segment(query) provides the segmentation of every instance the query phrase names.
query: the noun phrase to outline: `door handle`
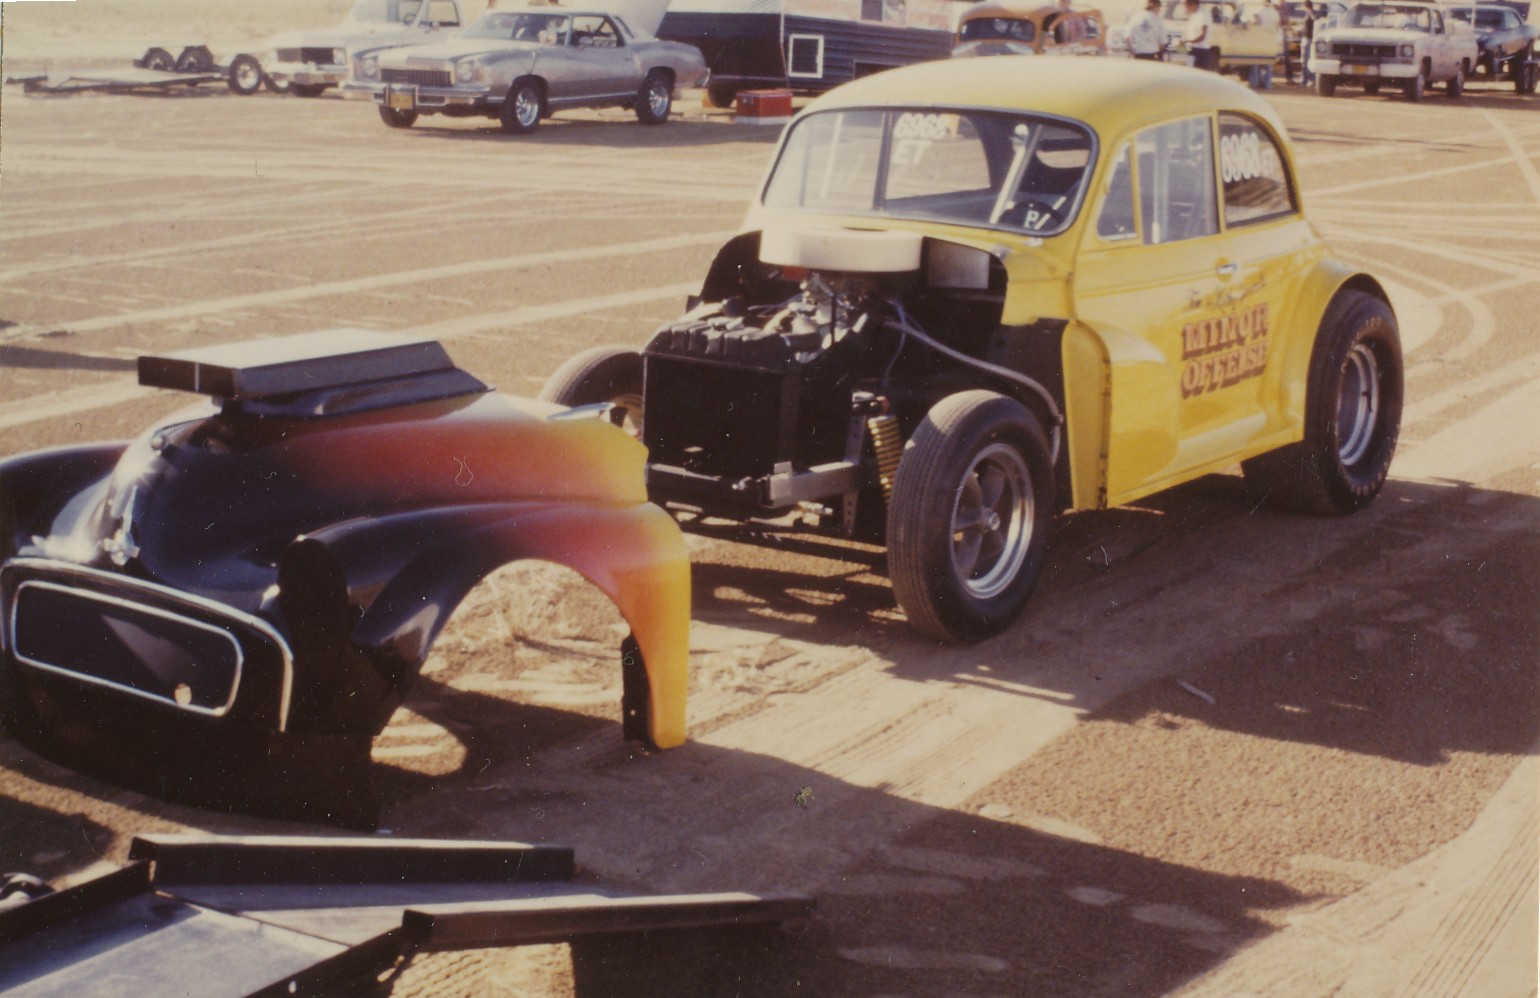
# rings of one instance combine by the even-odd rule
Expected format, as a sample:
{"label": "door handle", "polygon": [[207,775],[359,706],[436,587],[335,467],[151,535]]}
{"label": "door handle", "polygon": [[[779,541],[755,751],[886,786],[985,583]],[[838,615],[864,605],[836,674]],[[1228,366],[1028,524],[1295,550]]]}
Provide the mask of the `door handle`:
{"label": "door handle", "polygon": [[1229,277],[1235,275],[1239,270],[1239,264],[1236,262],[1227,262],[1216,265],[1216,273],[1222,277]]}

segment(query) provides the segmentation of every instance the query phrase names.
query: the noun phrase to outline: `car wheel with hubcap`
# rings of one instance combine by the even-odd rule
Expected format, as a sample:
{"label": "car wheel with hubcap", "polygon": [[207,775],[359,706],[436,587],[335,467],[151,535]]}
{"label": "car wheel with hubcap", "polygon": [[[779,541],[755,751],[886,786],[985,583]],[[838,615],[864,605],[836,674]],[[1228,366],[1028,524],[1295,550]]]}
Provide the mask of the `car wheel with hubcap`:
{"label": "car wheel with hubcap", "polygon": [[263,86],[264,74],[257,59],[249,54],[239,54],[230,63],[227,74],[227,87],[233,93],[244,96],[256,93]]}
{"label": "car wheel with hubcap", "polygon": [[635,106],[636,117],[642,124],[657,125],[667,121],[672,106],[672,81],[666,73],[658,70],[652,70],[647,75],[639,90]]}
{"label": "car wheel with hubcap", "polygon": [[1020,612],[1035,585],[1044,561],[1055,495],[1049,446],[1040,423],[1020,402],[993,392],[974,389],[949,396],[934,405],[908,441],[896,475],[887,526],[889,571],[898,603],[915,629],[938,640],[956,642],[978,640],[1003,631]]}
{"label": "car wheel with hubcap", "polygon": [[538,83],[530,78],[514,82],[505,100],[500,115],[500,123],[503,130],[511,134],[527,134],[535,130],[540,122],[542,114],[542,92]]}
{"label": "car wheel with hubcap", "polygon": [[1425,70],[1419,70],[1416,76],[1404,83],[1404,93],[1407,99],[1412,102],[1421,101],[1425,92],[1427,79]]}
{"label": "car wheel with hubcap", "polygon": [[404,129],[412,127],[420,115],[417,110],[405,110],[393,109],[383,105],[376,106],[380,117],[384,124],[391,128]]}
{"label": "car wheel with hubcap", "polygon": [[1362,291],[1346,290],[1339,293],[1326,312],[1312,354],[1306,390],[1304,440],[1242,463],[1248,489],[1271,504],[1300,511],[1324,514],[1345,514],[1365,506],[1379,493],[1386,479],[1399,434],[1403,397],[1402,355],[1395,316],[1386,302]]}
{"label": "car wheel with hubcap", "polygon": [[575,355],[559,367],[547,380],[537,396],[541,400],[571,407],[609,403],[608,419],[635,438],[641,439],[643,427],[643,357],[636,351],[629,348],[602,346]]}

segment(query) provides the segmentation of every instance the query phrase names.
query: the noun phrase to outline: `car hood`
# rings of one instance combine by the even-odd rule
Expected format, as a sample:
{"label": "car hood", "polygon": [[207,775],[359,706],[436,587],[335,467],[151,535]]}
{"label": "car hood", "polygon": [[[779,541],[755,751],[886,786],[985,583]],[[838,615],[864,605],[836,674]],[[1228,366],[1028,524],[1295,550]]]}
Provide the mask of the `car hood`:
{"label": "car hood", "polygon": [[1425,33],[1399,29],[1355,27],[1339,27],[1323,32],[1316,37],[1321,40],[1366,42],[1387,44],[1394,43],[1407,43],[1412,39],[1418,37],[1428,37]]}
{"label": "car hood", "polygon": [[537,42],[508,40],[504,41],[479,38],[449,38],[422,45],[417,45],[381,56],[381,65],[404,66],[409,62],[434,61],[452,61],[469,56],[517,53],[535,53],[546,47]]}
{"label": "car hood", "polygon": [[563,408],[493,392],[335,417],[292,418],[235,414],[203,405],[179,412],[130,442],[110,476],[76,499],[55,523],[43,545],[46,556],[83,563],[97,558],[113,536],[129,536],[137,550],[138,565],[149,578],[238,602],[265,587],[282,553],[297,537],[359,518],[379,519],[432,508],[538,506],[573,502],[642,503],[645,448],[609,423],[596,418],[550,418]]}

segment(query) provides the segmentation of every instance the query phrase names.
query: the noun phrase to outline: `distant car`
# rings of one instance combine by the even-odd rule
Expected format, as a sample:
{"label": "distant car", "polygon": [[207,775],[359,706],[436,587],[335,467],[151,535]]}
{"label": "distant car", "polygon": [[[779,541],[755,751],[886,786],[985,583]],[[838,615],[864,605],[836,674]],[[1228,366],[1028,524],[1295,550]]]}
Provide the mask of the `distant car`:
{"label": "distant car", "polygon": [[532,9],[489,11],[453,39],[415,48],[359,55],[347,91],[372,97],[386,126],[408,128],[423,114],[497,118],[504,130],[517,135],[533,131],[542,119],[564,108],[620,106],[633,109],[642,124],[660,124],[668,120],[675,88],[703,86],[707,75],[704,59],[695,47],[637,34],[617,15],[551,6]]}
{"label": "distant car", "polygon": [[290,32],[269,39],[267,52],[260,62],[270,86],[303,97],[314,97],[348,79],[351,53],[366,48],[377,52],[388,47],[421,44],[433,39],[437,33],[457,31],[462,22],[457,0],[357,0],[344,21],[332,28]]}
{"label": "distant car", "polygon": [[1400,87],[1409,101],[1421,101],[1428,86],[1443,82],[1450,97],[1459,97],[1478,57],[1477,43],[1470,27],[1446,16],[1448,7],[1418,0],[1354,3],[1335,27],[1315,32],[1310,64],[1320,96],[1331,97],[1341,85],[1362,86],[1366,93],[1377,93],[1383,85]]}
{"label": "distant car", "polygon": [[372,825],[376,806],[369,779],[371,741],[409,692],[437,636],[473,585],[507,562],[538,558],[577,570],[615,603],[631,628],[620,654],[623,736],[664,749],[684,741],[690,571],[678,528],[645,498],[643,448],[598,416],[497,394],[453,364],[435,341],[352,330],[333,330],[139,359],[140,383],[211,397],[146,429],[133,440],[46,450],[0,460],[0,715],[14,735],[48,756],[164,796],[355,826]]}
{"label": "distant car", "polygon": [[1018,4],[1003,0],[983,0],[962,12],[955,35],[952,57],[967,57],[1020,54],[1104,55],[1107,50],[1107,31],[1101,11],[1096,8],[1077,7],[1067,11],[1056,5]]}
{"label": "distant car", "polygon": [[1351,513],[1381,491],[1397,442],[1402,404],[1402,356],[1395,315],[1378,280],[1333,256],[1302,208],[1292,152],[1277,112],[1247,88],[1209,72],[1137,60],[1008,57],[930,62],[858,80],[817,99],[787,127],[742,231],[719,251],[691,308],[637,348],[600,348],[573,358],[548,380],[541,397],[573,406],[608,401],[649,447],[648,496],[690,521],[733,520],[753,531],[811,530],[884,545],[896,600],[916,629],[939,640],[970,641],[1001,631],[1020,613],[1042,570],[1055,513],[1118,506],[1239,463],[1257,498],[1316,513]]}
{"label": "distant car", "polygon": [[[1197,15],[1208,20],[1208,40],[1218,71],[1222,73],[1248,74],[1253,67],[1272,67],[1282,56],[1284,41],[1281,31],[1263,29],[1252,22],[1257,4],[1248,6],[1227,0],[1202,0]],[[1168,51],[1180,51],[1185,44],[1184,35],[1188,15],[1182,0],[1166,0],[1162,12],[1167,31]]]}
{"label": "distant car", "polygon": [[1473,6],[1450,7],[1449,13],[1453,19],[1473,26],[1479,48],[1475,70],[1495,79],[1504,76],[1511,80],[1519,93],[1535,93],[1537,76],[1536,39],[1540,37],[1540,27],[1528,24],[1513,7],[1492,3],[1480,3]]}

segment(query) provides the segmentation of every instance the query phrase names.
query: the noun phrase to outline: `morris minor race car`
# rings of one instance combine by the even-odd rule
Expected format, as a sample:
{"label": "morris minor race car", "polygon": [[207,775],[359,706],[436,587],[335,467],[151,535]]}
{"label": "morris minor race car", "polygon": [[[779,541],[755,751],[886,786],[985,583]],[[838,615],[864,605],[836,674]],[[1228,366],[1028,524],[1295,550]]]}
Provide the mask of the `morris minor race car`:
{"label": "morris minor race car", "polygon": [[1210,73],[1142,61],[1004,57],[929,63],[854,82],[815,101],[787,127],[743,231],[720,250],[690,311],[657,331],[643,349],[601,348],[572,358],[547,381],[542,397],[572,405],[609,401],[649,447],[648,495],[683,516],[807,523],[816,529],[884,544],[896,599],[916,629],[939,640],[970,641],[1001,631],[1020,613],[1038,577],[1055,513],[1120,505],[1241,462],[1247,483],[1270,502],[1320,513],[1351,513],[1381,491],[1396,444],[1402,403],[1402,359],[1396,320],[1380,282],[1333,257],[1305,215],[1289,145],[1275,111],[1244,87]]}
{"label": "morris minor race car", "polygon": [[368,827],[378,810],[369,777],[370,743],[405,697],[437,636],[461,600],[482,577],[510,562],[536,558],[575,569],[613,601],[632,629],[622,648],[622,733],[661,749],[684,740],[689,601],[688,565],[678,527],[644,494],[642,446],[595,415],[501,395],[454,365],[437,342],[354,330],[331,331],[139,359],[142,384],[208,395],[212,401],[170,416],[131,441],[37,452],[0,460],[0,712],[9,731],[44,754],[155,793],[215,805]]}
{"label": "morris minor race car", "polygon": [[636,34],[619,15],[552,6],[520,10],[490,10],[456,37],[430,45],[379,53],[361,52],[354,59],[354,75],[344,89],[349,96],[367,96],[375,102],[386,126],[407,129],[423,114],[497,118],[505,131],[520,135],[534,130],[542,119],[563,108],[620,106],[633,110],[641,123],[655,125],[667,122],[676,88],[703,85],[707,75],[704,59],[695,47]]}

